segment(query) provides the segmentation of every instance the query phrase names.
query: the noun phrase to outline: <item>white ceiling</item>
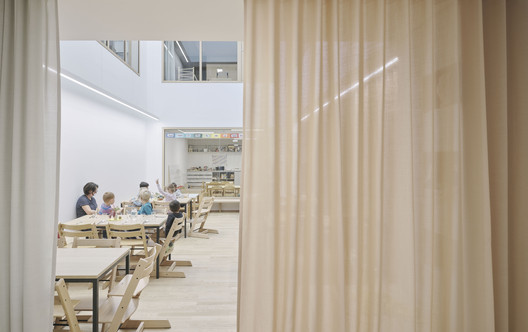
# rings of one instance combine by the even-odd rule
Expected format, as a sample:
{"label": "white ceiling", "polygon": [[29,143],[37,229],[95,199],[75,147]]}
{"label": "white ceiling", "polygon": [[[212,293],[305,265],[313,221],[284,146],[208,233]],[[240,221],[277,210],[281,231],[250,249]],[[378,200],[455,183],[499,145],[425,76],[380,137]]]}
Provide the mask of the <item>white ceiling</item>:
{"label": "white ceiling", "polygon": [[193,40],[216,41],[242,41],[244,28],[244,0],[193,0],[189,1],[177,0],[58,0],[59,8],[59,36],[61,40]]}

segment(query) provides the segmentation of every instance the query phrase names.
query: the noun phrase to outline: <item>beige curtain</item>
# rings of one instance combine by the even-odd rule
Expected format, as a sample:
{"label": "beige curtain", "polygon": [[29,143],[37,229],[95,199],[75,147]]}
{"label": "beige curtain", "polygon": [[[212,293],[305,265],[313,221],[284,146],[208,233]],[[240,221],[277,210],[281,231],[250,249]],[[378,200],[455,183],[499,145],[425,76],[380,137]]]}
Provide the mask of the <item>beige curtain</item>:
{"label": "beige curtain", "polygon": [[528,330],[528,263],[528,176],[528,84],[527,1],[429,0],[246,0],[244,122],[243,188],[240,236],[238,331],[524,331]]}
{"label": "beige curtain", "polygon": [[19,332],[51,331],[55,267],[55,246],[57,234],[57,209],[60,105],[58,28],[56,0],[0,0],[0,212],[0,331]]}

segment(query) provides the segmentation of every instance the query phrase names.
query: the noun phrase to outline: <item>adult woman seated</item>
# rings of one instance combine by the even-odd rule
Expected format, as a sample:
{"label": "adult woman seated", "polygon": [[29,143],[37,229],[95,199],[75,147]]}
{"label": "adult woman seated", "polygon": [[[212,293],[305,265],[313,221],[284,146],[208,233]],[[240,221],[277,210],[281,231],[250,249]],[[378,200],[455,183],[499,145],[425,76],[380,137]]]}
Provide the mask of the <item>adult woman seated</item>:
{"label": "adult woman seated", "polygon": [[81,217],[85,215],[91,215],[96,213],[97,205],[95,197],[93,196],[97,193],[98,185],[92,182],[88,182],[83,188],[84,195],[80,196],[76,204],[76,212],[77,218]]}

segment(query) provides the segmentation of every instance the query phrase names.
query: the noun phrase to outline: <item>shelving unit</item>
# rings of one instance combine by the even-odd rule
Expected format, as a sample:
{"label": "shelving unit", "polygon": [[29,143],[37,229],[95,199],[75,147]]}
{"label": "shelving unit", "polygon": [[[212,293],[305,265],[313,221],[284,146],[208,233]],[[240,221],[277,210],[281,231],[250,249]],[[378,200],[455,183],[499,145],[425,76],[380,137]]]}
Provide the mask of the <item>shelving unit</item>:
{"label": "shelving unit", "polygon": [[241,152],[242,150],[242,146],[237,144],[238,145],[220,145],[222,146],[216,145],[189,145],[188,148],[188,152]]}
{"label": "shelving unit", "polygon": [[212,175],[213,181],[230,181],[234,182],[235,178],[235,172],[233,171],[228,170],[225,170],[221,171],[212,171]]}
{"label": "shelving unit", "polygon": [[187,171],[187,185],[191,187],[199,187],[201,186],[203,182],[211,182],[213,179],[213,172],[209,171]]}

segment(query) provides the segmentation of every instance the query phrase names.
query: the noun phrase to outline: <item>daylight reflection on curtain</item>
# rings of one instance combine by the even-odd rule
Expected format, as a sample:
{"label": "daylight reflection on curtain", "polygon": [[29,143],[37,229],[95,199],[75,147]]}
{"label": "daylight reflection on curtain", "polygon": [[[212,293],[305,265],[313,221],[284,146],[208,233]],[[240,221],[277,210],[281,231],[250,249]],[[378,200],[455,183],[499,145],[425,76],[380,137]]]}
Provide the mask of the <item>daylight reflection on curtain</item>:
{"label": "daylight reflection on curtain", "polygon": [[0,0],[0,210],[2,214],[0,225],[0,331],[20,332],[50,331],[52,327],[53,296],[55,269],[55,248],[57,229],[57,207],[60,104],[59,69],[59,44],[56,0]]}
{"label": "daylight reflection on curtain", "polygon": [[[519,226],[523,207],[508,205],[508,197],[492,212],[494,189],[515,191],[526,199],[525,178],[518,170],[517,186],[489,187],[495,173],[507,179],[512,161],[503,160],[497,173],[490,161],[494,152],[488,150],[488,125],[526,166],[525,136],[509,137],[508,127],[488,123],[487,106],[490,100],[492,60],[484,51],[514,53],[504,43],[496,47],[484,24],[495,15],[494,25],[503,23],[498,39],[510,38],[505,2],[381,0],[246,0],[244,115],[245,141],[241,226],[238,331],[481,331],[506,330],[512,314],[501,309],[512,301],[510,278],[522,278],[524,270],[503,273],[494,257],[501,261],[519,258],[508,253],[508,234],[492,241],[492,231],[509,232],[507,224]],[[496,107],[500,119],[513,117],[528,126],[520,110],[528,104],[520,99],[513,109]],[[508,10],[520,10],[524,3],[511,1]],[[517,84],[527,84],[519,75]],[[499,213],[511,214],[505,221]],[[490,9],[497,4],[503,11]],[[483,10],[489,15],[484,22]],[[524,14],[517,14],[520,23]]]}

